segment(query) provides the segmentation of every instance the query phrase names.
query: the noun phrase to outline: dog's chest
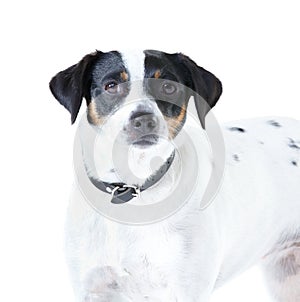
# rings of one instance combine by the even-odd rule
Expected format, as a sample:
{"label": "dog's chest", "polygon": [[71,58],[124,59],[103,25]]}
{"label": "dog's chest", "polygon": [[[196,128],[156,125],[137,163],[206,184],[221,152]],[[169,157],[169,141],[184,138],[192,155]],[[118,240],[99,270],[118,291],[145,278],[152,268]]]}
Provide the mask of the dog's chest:
{"label": "dog's chest", "polygon": [[152,299],[164,299],[168,301],[175,301],[174,291],[176,280],[174,278],[179,267],[176,263],[179,263],[184,254],[184,240],[181,235],[171,230],[167,224],[161,224],[142,226],[128,226],[100,218],[101,222],[99,224],[99,215],[94,215],[88,219],[88,225],[85,226],[86,237],[82,232],[81,237],[85,237],[84,245],[81,245],[81,258],[88,259],[83,265],[81,272],[82,278],[89,279],[88,275],[93,272],[95,267],[102,268],[109,268],[113,273],[113,281],[117,283],[121,291],[134,299],[134,301],[143,301],[145,295]]}
{"label": "dog's chest", "polygon": [[[106,258],[108,263],[110,262],[120,266],[131,274],[144,274],[148,277],[153,277],[155,282],[165,278],[165,273],[172,269],[177,261],[181,256],[183,245],[183,240],[181,236],[170,230],[167,224],[163,224],[143,226],[130,226],[118,225],[113,222],[106,221],[105,226],[106,230],[105,241]],[[154,275],[154,271],[158,271],[158,274]]]}

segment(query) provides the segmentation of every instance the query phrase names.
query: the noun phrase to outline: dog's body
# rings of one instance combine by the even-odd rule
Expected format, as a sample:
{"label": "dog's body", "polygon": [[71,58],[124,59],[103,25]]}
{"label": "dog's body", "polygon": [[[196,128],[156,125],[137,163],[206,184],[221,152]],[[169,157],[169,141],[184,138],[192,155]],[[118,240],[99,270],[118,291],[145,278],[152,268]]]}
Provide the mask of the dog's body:
{"label": "dog's body", "polygon": [[[144,225],[128,225],[112,221],[96,212],[87,202],[78,185],[74,185],[67,221],[67,252],[76,295],[79,302],[121,301],[138,301],[203,302],[208,301],[213,290],[234,276],[255,264],[261,263],[266,273],[268,283],[275,301],[293,302],[300,301],[300,191],[299,187],[300,173],[300,137],[299,133],[300,123],[294,120],[282,118],[265,119],[262,118],[231,123],[222,127],[226,151],[224,176],[220,187],[212,203],[204,210],[199,210],[199,200],[202,196],[207,177],[214,162],[205,141],[197,150],[199,160],[200,183],[186,204],[174,214],[160,222]],[[136,104],[109,114],[101,114],[95,108],[92,90],[90,98],[87,93],[80,95],[87,99],[89,107],[86,124],[99,125],[102,116],[108,116],[110,120],[118,121],[125,116],[135,111],[136,107],[146,102],[156,116],[160,116],[154,103],[144,99]],[[104,146],[96,144],[95,150],[106,158],[95,164],[105,167],[96,171],[102,180],[113,182],[119,180],[110,168],[111,158],[104,155],[110,147],[108,137],[118,126],[112,122],[113,127],[102,127],[99,141],[105,142]],[[179,158],[175,156],[172,165],[163,178],[142,193],[145,199],[168,193],[177,176],[176,166]],[[205,135],[204,121],[201,122],[203,129],[197,133],[189,126],[190,121],[188,117],[182,122],[182,111],[170,114],[166,119],[166,111],[159,106],[166,120],[173,118],[172,126],[176,122],[176,134],[172,131],[174,137],[184,129],[193,137]],[[135,75],[146,73],[150,68],[143,68],[149,63],[151,67],[154,61],[162,58],[156,53],[154,58],[146,54],[140,66],[138,61],[125,60],[126,74]],[[158,153],[163,149],[165,153],[163,157],[168,158],[171,151],[163,142],[148,143],[144,141],[136,148],[133,162],[143,154],[147,157],[147,149]],[[194,85],[191,89],[202,87],[198,93],[207,100],[209,95],[204,96],[203,89],[208,93],[211,87],[215,94],[208,102],[212,108],[221,93],[218,80],[211,79],[205,83],[206,87]],[[55,95],[71,112],[73,122],[80,107],[70,109],[59,92],[58,84],[70,76],[70,70],[63,74],[63,80],[56,77],[51,88]],[[159,124],[156,131],[160,133],[168,133],[159,120],[154,121]],[[86,160],[87,170],[90,177],[95,177],[95,172]],[[152,67],[154,78],[158,77],[158,66]],[[176,58],[168,61],[174,64],[184,64]],[[135,71],[130,73],[130,62],[134,63]],[[145,165],[145,178],[150,173]],[[93,70],[92,75],[99,71],[100,67]],[[131,80],[137,80],[142,78],[131,76]],[[129,125],[119,129],[128,131]],[[131,138],[136,129],[130,129]],[[205,117],[207,110],[198,117]],[[207,79],[210,74],[200,75]],[[168,86],[167,92],[172,91],[172,87]],[[112,58],[104,56],[105,61]],[[189,86],[178,79],[175,80]],[[82,142],[84,150],[84,136]],[[187,76],[187,70],[183,73]]]}

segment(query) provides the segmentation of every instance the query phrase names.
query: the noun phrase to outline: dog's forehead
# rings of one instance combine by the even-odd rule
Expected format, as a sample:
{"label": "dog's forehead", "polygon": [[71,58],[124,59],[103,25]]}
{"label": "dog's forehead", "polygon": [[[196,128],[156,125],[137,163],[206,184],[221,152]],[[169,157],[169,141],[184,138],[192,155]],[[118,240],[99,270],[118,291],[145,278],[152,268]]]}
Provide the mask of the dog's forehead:
{"label": "dog's forehead", "polygon": [[101,53],[93,70],[93,75],[96,80],[99,80],[109,74],[122,72],[125,71],[124,78],[125,76],[127,80],[127,74],[130,81],[140,81],[146,78],[152,77],[156,71],[158,71],[162,66],[165,70],[167,66],[171,70],[174,62],[171,57],[167,54],[163,52],[155,50],[125,50],[123,51],[112,51],[104,53]]}
{"label": "dog's forehead", "polygon": [[125,51],[121,52],[121,56],[123,60],[125,68],[126,68],[128,73],[129,73],[130,79],[132,81],[136,81],[141,80],[144,78],[145,74],[145,54],[143,50],[131,50],[129,51]]}
{"label": "dog's forehead", "polygon": [[154,74],[161,66],[167,67],[171,67],[172,61],[168,58],[166,53],[156,50],[135,50],[131,51],[125,51],[120,53],[123,59],[123,62],[129,74],[132,81],[141,80],[145,78],[151,77],[152,73]]}

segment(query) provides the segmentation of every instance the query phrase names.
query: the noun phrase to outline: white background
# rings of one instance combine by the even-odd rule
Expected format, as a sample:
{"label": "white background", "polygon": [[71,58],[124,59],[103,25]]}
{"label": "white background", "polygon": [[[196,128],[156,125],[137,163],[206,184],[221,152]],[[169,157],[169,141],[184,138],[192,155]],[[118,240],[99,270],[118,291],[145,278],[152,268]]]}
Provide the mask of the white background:
{"label": "white background", "polygon": [[[128,1],[29,1],[3,1],[0,8],[1,54],[0,58],[1,88],[1,109],[0,114],[1,152],[0,259],[0,301],[45,301],[73,301],[63,251],[63,230],[69,190],[72,183],[72,145],[76,125],[71,127],[69,114],[54,100],[48,89],[48,82],[55,73],[77,62],[82,56],[97,49],[104,51],[125,48],[148,48],[187,54],[202,66],[216,74],[223,81],[224,93],[214,112],[219,121],[269,115],[281,115],[300,118],[300,96],[299,87],[300,53],[299,34],[300,24],[298,1],[256,1],[159,1],[155,0],[134,2]],[[269,301],[260,282],[261,276],[255,268],[215,293],[212,302],[227,301]]]}

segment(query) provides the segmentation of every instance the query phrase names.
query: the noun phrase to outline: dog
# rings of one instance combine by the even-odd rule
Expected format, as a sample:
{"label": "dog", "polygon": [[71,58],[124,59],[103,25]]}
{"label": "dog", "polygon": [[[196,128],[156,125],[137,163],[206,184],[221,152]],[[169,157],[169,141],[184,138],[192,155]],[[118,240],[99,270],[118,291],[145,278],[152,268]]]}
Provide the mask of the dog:
{"label": "dog", "polygon": [[[226,123],[221,128],[225,150],[224,174],[211,204],[204,209],[200,209],[199,202],[204,193],[215,161],[206,138],[208,112],[215,106],[222,93],[222,84],[218,78],[182,53],[169,54],[161,51],[148,51],[106,52],[97,51],[87,55],[79,62],[54,76],[49,84],[54,97],[71,113],[71,122],[75,123],[83,98],[88,106],[80,127],[92,128],[98,135],[93,148],[94,156],[92,160],[85,134],[80,136],[84,164],[89,181],[116,210],[131,204],[146,205],[169,196],[175,201],[188,196],[184,177],[178,182],[180,160],[172,142],[184,132],[195,140],[198,162],[193,164],[188,150],[183,143],[181,163],[189,165],[187,175],[193,171],[198,172],[198,180],[187,201],[171,215],[152,223],[136,225],[113,220],[100,213],[87,202],[78,182],[73,186],[66,224],[66,252],[76,299],[80,302],[142,301],[161,302],[208,302],[213,291],[235,276],[256,264],[261,265],[267,286],[274,301],[295,302],[300,301],[300,122],[287,118],[259,118]],[[126,145],[130,149],[127,161],[131,172],[126,168],[116,171],[113,153]],[[196,106],[200,124],[198,128],[188,126],[192,123],[187,112],[188,106]],[[176,184],[181,195],[172,193]],[[162,160],[155,162],[151,161],[156,155]]]}

